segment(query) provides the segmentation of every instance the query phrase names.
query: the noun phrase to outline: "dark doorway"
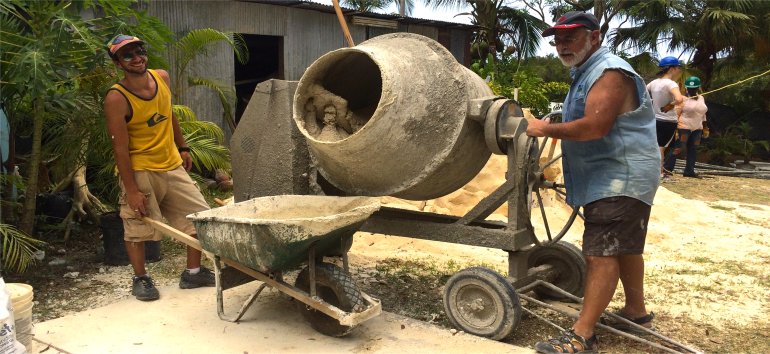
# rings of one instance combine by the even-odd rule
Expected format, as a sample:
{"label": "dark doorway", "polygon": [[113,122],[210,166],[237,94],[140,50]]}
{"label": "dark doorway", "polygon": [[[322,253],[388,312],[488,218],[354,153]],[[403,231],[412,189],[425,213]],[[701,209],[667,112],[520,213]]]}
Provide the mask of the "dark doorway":
{"label": "dark doorway", "polygon": [[283,79],[283,37],[279,36],[256,35],[250,34],[241,34],[247,46],[249,53],[249,62],[243,65],[235,59],[235,84],[237,100],[235,116],[236,122],[239,121],[258,83],[270,79]]}

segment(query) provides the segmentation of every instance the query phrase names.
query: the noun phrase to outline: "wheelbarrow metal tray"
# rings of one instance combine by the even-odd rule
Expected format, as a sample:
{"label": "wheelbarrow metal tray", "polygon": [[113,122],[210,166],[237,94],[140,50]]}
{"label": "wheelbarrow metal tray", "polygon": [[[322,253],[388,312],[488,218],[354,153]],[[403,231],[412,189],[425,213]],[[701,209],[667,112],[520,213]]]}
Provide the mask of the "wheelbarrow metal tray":
{"label": "wheelbarrow metal tray", "polygon": [[291,269],[306,261],[311,244],[315,246],[316,254],[321,255],[331,253],[340,248],[342,237],[352,236],[369,216],[380,208],[379,198],[363,197],[346,197],[291,195],[282,195],[256,198],[246,201],[189,215],[197,230],[197,235],[203,249],[223,257],[231,259],[255,270],[266,273]]}

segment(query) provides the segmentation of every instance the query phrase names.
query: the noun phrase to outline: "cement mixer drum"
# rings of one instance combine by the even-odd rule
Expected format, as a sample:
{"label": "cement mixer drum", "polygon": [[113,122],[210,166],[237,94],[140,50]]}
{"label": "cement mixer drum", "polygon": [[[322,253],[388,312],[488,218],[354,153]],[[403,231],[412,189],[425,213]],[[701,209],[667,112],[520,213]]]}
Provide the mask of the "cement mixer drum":
{"label": "cement mixer drum", "polygon": [[396,33],[376,37],[351,48],[344,48],[327,53],[314,62],[300,79],[294,99],[294,121],[307,140],[314,164],[324,179],[347,194],[376,196],[388,195],[415,200],[431,199],[451,193],[472,179],[483,167],[491,154],[485,143],[483,125],[467,118],[469,102],[474,99],[492,96],[492,92],[480,77],[458,63],[444,47],[427,37],[408,33]]}

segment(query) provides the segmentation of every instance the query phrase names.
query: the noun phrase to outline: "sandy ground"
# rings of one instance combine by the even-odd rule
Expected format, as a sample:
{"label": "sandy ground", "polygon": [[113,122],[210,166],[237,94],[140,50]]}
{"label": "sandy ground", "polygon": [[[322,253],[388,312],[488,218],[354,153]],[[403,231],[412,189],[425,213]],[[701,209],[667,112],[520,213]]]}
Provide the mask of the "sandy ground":
{"label": "sandy ground", "polygon": [[[659,318],[674,319],[669,323],[660,323],[659,330],[676,339],[690,331],[702,331],[700,324],[706,323],[712,328],[730,331],[737,326],[753,326],[757,328],[768,328],[770,299],[767,295],[768,273],[765,269],[770,259],[770,206],[723,201],[708,202],[693,200],[669,191],[665,184],[659,189],[652,212],[646,250],[646,291],[649,308],[657,313]],[[373,267],[382,260],[392,258],[421,260],[440,264],[450,262],[464,266],[483,264],[499,270],[507,269],[507,254],[499,250],[365,233],[357,233],[350,254],[351,264],[357,267]],[[461,215],[501,183],[505,164],[503,157],[493,156],[487,166],[472,183],[446,197],[426,202],[406,202],[389,198],[382,199],[386,203],[412,209]],[[79,284],[94,282],[99,284],[88,308],[106,306],[104,312],[117,301],[134,301],[127,292],[126,279],[130,278],[130,267],[105,267],[94,278],[79,280]],[[544,202],[550,225],[560,225],[570,212],[563,204],[551,195]],[[583,227],[578,219],[564,239],[579,246]],[[85,311],[47,322],[66,326],[66,318],[83,318]],[[167,279],[156,278],[160,286],[173,287],[178,278],[173,275]],[[538,214],[531,217],[538,235],[544,234]],[[503,220],[507,210],[504,205],[490,218]],[[402,351],[403,347],[386,346],[375,351],[387,352]],[[619,290],[611,306],[621,306],[622,290]],[[210,303],[205,310],[206,317],[215,314],[215,308]],[[475,346],[461,347],[462,351],[473,352]],[[366,352],[352,347],[341,351]],[[150,272],[155,268],[164,265],[151,265]],[[90,290],[94,286],[82,285]],[[182,264],[171,265],[178,269]],[[250,352],[260,352],[259,348]]]}
{"label": "sandy ground", "polygon": [[[216,314],[216,301],[212,288],[181,290],[174,286],[161,287],[162,298],[147,304],[131,299],[41,323],[36,325],[36,338],[55,347],[35,342],[33,353],[56,354],[65,352],[82,354],[177,353],[344,353],[467,353],[468,348],[481,352],[510,353],[530,353],[530,350],[442,328],[404,317],[385,313],[361,324],[343,338],[327,337],[313,330],[295,308],[296,303],[272,289],[266,290],[238,323],[221,320]],[[225,291],[225,313],[232,317],[258,286],[258,282],[251,283]]]}
{"label": "sandy ground", "polygon": [[[706,202],[693,200],[667,190],[664,183],[658,190],[652,210],[645,252],[646,264],[646,294],[649,308],[657,313],[676,318],[686,318],[694,323],[708,323],[717,328],[750,324],[766,326],[770,318],[770,299],[766,292],[767,277],[764,269],[770,260],[770,206],[724,201]],[[386,258],[417,259],[441,263],[450,261],[470,266],[484,263],[500,270],[507,270],[507,254],[499,250],[381,235],[359,233],[351,252],[352,263],[371,264]],[[505,160],[500,156],[494,156],[476,179],[460,190],[445,197],[425,203],[407,203],[392,199],[384,199],[389,203],[415,209],[460,215],[502,182]],[[561,225],[570,211],[564,204],[552,197],[544,202],[549,225]],[[580,247],[583,229],[582,221],[578,219],[563,239]],[[534,213],[532,220],[538,235],[544,235],[539,213]],[[622,287],[611,306],[622,306]],[[507,210],[504,205],[491,218],[500,220]]]}

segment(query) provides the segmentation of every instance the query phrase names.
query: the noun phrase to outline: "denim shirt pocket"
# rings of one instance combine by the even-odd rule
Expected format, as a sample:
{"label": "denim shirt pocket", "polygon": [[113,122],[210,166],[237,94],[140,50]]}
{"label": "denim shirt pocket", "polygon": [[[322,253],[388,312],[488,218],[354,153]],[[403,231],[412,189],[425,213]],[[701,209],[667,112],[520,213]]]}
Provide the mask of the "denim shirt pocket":
{"label": "denim shirt pocket", "polygon": [[569,94],[571,95],[569,104],[570,118],[569,120],[574,120],[580,118],[584,116],[587,92],[586,92],[584,84],[578,84],[574,89],[574,93]]}

